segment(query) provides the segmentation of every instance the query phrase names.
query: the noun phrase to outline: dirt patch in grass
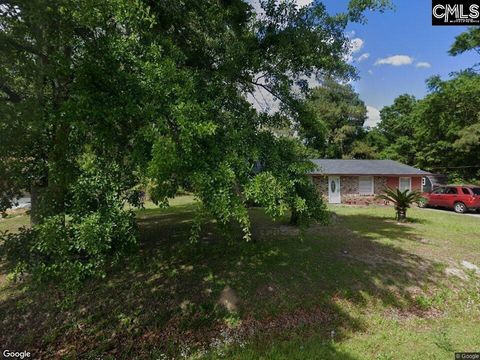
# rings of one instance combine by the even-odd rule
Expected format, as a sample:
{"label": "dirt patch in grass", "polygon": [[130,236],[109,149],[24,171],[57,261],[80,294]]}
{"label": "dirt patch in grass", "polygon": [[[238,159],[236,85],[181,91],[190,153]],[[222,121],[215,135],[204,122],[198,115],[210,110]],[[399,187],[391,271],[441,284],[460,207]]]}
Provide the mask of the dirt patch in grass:
{"label": "dirt patch in grass", "polygon": [[407,309],[391,308],[385,310],[384,315],[389,318],[400,321],[410,320],[410,319],[414,318],[431,319],[441,317],[444,313],[438,309],[433,308],[428,310],[422,309],[418,307],[413,306]]}

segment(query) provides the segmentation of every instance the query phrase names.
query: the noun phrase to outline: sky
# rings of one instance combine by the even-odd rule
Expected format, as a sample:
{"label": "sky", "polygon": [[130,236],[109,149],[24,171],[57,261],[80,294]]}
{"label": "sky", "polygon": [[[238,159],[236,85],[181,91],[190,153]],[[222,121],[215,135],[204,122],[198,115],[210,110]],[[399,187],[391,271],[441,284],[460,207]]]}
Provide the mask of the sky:
{"label": "sky", "polygon": [[[448,79],[449,73],[469,67],[478,61],[478,55],[471,53],[466,53],[455,57],[449,56],[448,51],[456,36],[468,28],[464,26],[431,26],[431,0],[392,0],[394,8],[383,13],[370,11],[366,13],[367,24],[350,24],[347,28],[347,32],[352,40],[352,58],[351,62],[358,70],[360,79],[352,84],[367,106],[369,118],[365,125],[374,126],[379,120],[379,111],[383,106],[390,105],[397,96],[407,93],[422,99],[427,93],[425,80],[434,75],[439,75],[444,79]],[[322,0],[330,13],[344,12],[347,8],[348,0]],[[296,0],[299,5],[310,4],[312,0]]]}

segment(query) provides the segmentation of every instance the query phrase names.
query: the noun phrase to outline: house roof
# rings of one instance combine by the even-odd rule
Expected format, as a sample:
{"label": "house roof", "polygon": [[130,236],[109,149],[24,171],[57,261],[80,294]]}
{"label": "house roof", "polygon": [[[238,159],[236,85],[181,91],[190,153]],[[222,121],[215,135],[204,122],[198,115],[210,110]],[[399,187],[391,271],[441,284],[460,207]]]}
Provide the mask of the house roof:
{"label": "house roof", "polygon": [[420,176],[429,175],[430,173],[401,163],[391,160],[353,160],[331,159],[314,159],[310,160],[316,165],[317,169],[309,174],[341,175],[401,175]]}

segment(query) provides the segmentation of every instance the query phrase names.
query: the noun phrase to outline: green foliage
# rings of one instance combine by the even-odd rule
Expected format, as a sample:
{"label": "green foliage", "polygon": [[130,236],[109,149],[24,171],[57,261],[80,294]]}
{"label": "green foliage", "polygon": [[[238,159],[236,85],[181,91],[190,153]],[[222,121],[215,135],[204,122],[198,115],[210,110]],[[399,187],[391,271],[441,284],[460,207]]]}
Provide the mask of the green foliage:
{"label": "green foliage", "polygon": [[[69,276],[68,283],[76,283],[88,275],[103,274],[109,263],[134,242],[135,233],[131,214],[123,210],[125,204],[141,206],[141,187],[151,184],[153,200],[162,205],[181,190],[193,192],[202,203],[201,210],[214,216],[221,225],[239,224],[247,240],[250,235],[250,221],[246,207],[247,198],[262,202],[275,217],[288,207],[299,221],[326,218],[326,210],[305,174],[308,170],[308,155],[298,140],[284,140],[279,129],[293,129],[302,113],[307,77],[329,75],[345,81],[355,76],[355,71],[345,60],[349,42],[344,30],[348,20],[359,21],[367,8],[383,9],[386,1],[352,1],[347,14],[331,16],[320,1],[300,8],[292,1],[262,1],[263,14],[256,14],[247,1],[188,0],[184,1],[98,0],[80,1],[20,0],[4,2],[0,10],[0,131],[0,211],[8,208],[14,195],[24,191],[32,192],[32,231],[22,233],[28,246],[24,268],[51,278]],[[260,90],[271,94],[281,104],[275,114],[257,111],[247,98],[257,96]],[[259,190],[260,184],[275,185],[269,193]],[[259,163],[268,175],[260,175],[254,169]],[[345,126],[339,136],[349,136],[351,129]]]}
{"label": "green foliage", "polygon": [[[475,51],[480,56],[480,29],[477,27],[471,27],[467,30],[456,37],[454,42],[449,50],[449,55],[456,56],[469,51]],[[476,71],[478,74],[480,64],[480,61],[465,71]]]}
{"label": "green foliage", "polygon": [[475,27],[471,27],[466,31],[457,36],[449,51],[449,54],[455,56],[464,53],[464,52],[473,50],[479,53],[480,51],[480,29]]}
{"label": "green foliage", "polygon": [[[315,88],[310,92],[306,105],[306,114],[300,120],[301,127],[299,133],[306,141],[307,145],[319,150],[322,157],[335,158],[352,157],[354,140],[361,135],[364,122],[366,119],[367,110],[365,105],[358,95],[349,84],[345,85],[338,82],[331,78],[326,78],[319,87]],[[357,145],[357,153],[360,150]]]}
{"label": "green foliage", "polygon": [[416,164],[416,155],[418,151],[418,145],[413,137],[414,132],[418,120],[414,111],[418,101],[411,95],[404,94],[396,98],[391,106],[386,106],[380,111],[381,121],[378,126],[379,133],[386,138],[385,145],[381,150],[379,156],[385,158],[396,160],[408,164]]}
{"label": "green foliage", "polygon": [[365,22],[364,11],[368,9],[375,10],[383,12],[387,9],[392,9],[393,7],[392,2],[388,0],[350,0],[349,5],[349,15],[352,21]]}
{"label": "green foliage", "polygon": [[420,102],[418,109],[418,123],[416,133],[417,142],[424,145],[419,153],[417,163],[426,168],[434,168],[447,171],[452,167],[458,167],[465,178],[472,178],[478,169],[467,167],[478,165],[478,159],[479,143],[474,140],[470,139],[471,131],[474,131],[480,119],[480,113],[477,104],[480,100],[480,76],[472,73],[463,73],[450,80],[438,83],[436,89]]}
{"label": "green foliage", "polygon": [[477,154],[480,149],[479,135],[480,113],[477,104],[480,100],[480,75],[470,71],[455,74],[450,80],[442,80],[438,77],[433,77],[428,80],[429,94],[423,99],[418,100],[409,95],[402,95],[395,99],[393,105],[384,107],[381,111],[381,121],[377,128],[370,130],[364,140],[359,140],[367,150],[373,149],[377,157],[396,160],[434,172],[444,173],[461,178],[465,181],[471,181],[478,177],[479,166]]}
{"label": "green foliage", "polygon": [[[262,170],[271,174],[275,174],[278,184],[282,190],[278,195],[284,200],[279,203],[283,208],[283,204],[287,204],[292,216],[290,221],[294,224],[308,224],[311,220],[327,223],[329,214],[326,210],[326,206],[321,199],[310,178],[306,174],[314,169],[314,165],[308,160],[314,156],[314,152],[300,143],[296,139],[284,138],[278,138],[266,132],[262,134],[260,152],[260,163],[262,166]],[[261,187],[263,191],[271,191],[265,189],[268,183]]]}
{"label": "green foliage", "polygon": [[383,107],[380,113],[381,117],[381,121],[378,127],[380,131],[384,134],[388,141],[394,141],[399,137],[407,137],[412,134],[413,129],[415,122],[415,118],[413,112],[417,103],[415,97],[407,94],[403,94],[396,98],[391,106]]}
{"label": "green foliage", "polygon": [[392,189],[388,188],[384,190],[384,194],[378,195],[377,198],[385,200],[393,203],[396,213],[396,220],[402,222],[406,220],[406,213],[407,209],[411,206],[411,204],[420,202],[423,198],[419,192],[407,190],[401,191],[398,189]]}
{"label": "green foliage", "polygon": [[368,141],[355,140],[352,145],[352,148],[350,152],[349,157],[350,157],[354,159],[375,159],[377,156],[377,151],[375,147],[367,142]]}
{"label": "green foliage", "polygon": [[15,275],[26,273],[32,274],[34,280],[40,283],[53,282],[67,291],[77,290],[85,279],[91,277],[105,277],[106,269],[113,264],[129,249],[136,244],[136,230],[133,214],[113,208],[108,214],[97,212],[84,217],[80,220],[64,223],[60,216],[51,216],[39,225],[35,225],[32,229],[22,228],[18,233],[9,233],[2,236],[3,244],[3,251],[10,262],[15,265],[12,270]]}
{"label": "green foliage", "polygon": [[28,228],[21,228],[19,232],[2,234],[3,252],[13,268],[14,274],[28,273],[33,275],[33,279],[40,283],[53,282],[67,290],[76,290],[87,277],[104,277],[107,269],[135,247],[137,230],[134,213],[124,209],[124,201],[114,187],[119,185],[109,179],[116,174],[106,167],[102,172],[97,168],[91,168],[85,172],[71,188],[71,202],[68,207],[68,218],[61,215],[45,217],[40,223]]}
{"label": "green foliage", "polygon": [[256,203],[265,208],[265,212],[270,216],[277,218],[283,215],[288,209],[288,207],[285,201],[286,190],[284,184],[280,184],[276,177],[271,172],[267,171],[261,173],[252,180],[248,185],[245,192],[247,199],[256,201]]}
{"label": "green foliage", "polygon": [[[360,136],[355,139],[352,155],[358,159],[366,156],[396,160],[434,172],[447,174],[461,182],[475,181],[480,175],[480,171],[477,154],[480,149],[480,113],[477,105],[480,100],[480,78],[475,69],[476,65],[471,68],[452,74],[450,80],[443,80],[438,76],[433,76],[426,81],[429,92],[425,98],[418,100],[407,94],[401,95],[395,99],[392,105],[384,107],[380,112],[381,121],[377,127],[369,130],[366,136]],[[479,51],[479,29],[471,28],[457,37],[449,52],[455,56],[469,50]]]}

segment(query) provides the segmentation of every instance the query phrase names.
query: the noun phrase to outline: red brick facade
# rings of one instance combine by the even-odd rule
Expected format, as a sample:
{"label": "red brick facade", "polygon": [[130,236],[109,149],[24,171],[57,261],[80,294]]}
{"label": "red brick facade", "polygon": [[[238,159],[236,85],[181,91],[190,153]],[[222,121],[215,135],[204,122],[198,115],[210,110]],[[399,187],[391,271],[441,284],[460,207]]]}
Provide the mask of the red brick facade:
{"label": "red brick facade", "polygon": [[[381,194],[386,187],[394,189],[397,189],[399,185],[399,176],[373,176],[374,186],[373,185],[374,193],[370,195],[364,195],[359,193],[358,181],[359,176],[340,176],[340,187],[341,203],[348,204],[364,205],[375,204],[384,204],[385,202],[376,198],[377,195]],[[328,203],[328,176],[313,176],[312,179],[318,190],[324,197]],[[411,190],[421,191],[422,185],[422,176],[405,176],[411,179]]]}

